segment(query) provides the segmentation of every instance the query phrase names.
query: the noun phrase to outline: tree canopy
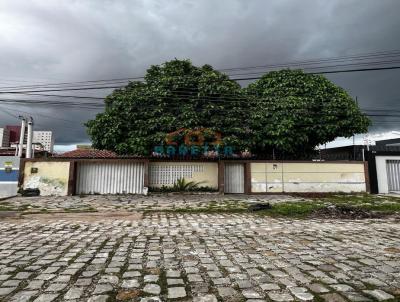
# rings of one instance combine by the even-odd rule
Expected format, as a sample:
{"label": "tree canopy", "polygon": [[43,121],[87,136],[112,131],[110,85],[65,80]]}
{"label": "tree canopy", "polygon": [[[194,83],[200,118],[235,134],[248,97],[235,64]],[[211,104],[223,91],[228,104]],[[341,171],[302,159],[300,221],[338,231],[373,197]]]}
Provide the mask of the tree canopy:
{"label": "tree canopy", "polygon": [[168,134],[176,132],[177,140],[182,142],[186,131],[193,129],[205,129],[205,141],[214,139],[207,137],[207,132],[219,131],[222,135],[221,146],[231,146],[236,152],[248,150],[257,155],[263,155],[273,150],[291,153],[311,151],[315,146],[334,140],[338,136],[349,137],[356,133],[366,132],[370,121],[360,112],[357,104],[345,91],[322,76],[311,75],[298,70],[286,70],[270,72],[257,81],[244,88],[224,74],[207,65],[200,67],[193,66],[189,60],[174,60],[159,65],[152,66],[148,69],[143,82],[130,82],[126,87],[116,90],[105,99],[105,111],[86,123],[94,148],[113,150],[120,154],[150,155],[155,146],[164,144]]}
{"label": "tree canopy", "polygon": [[308,153],[317,146],[331,141],[338,137],[350,137],[355,134],[367,132],[370,121],[360,110],[357,103],[349,95],[345,90],[337,86],[323,76],[307,74],[300,70],[283,70],[269,72],[260,79],[250,85],[245,89],[246,93],[252,100],[250,124],[253,138],[252,149],[260,153],[269,152],[273,149],[290,153],[299,152]]}
{"label": "tree canopy", "polygon": [[88,132],[95,148],[112,150],[122,154],[129,154],[146,155],[150,154],[155,146],[164,143],[167,134],[183,128],[188,129],[205,128],[223,133],[222,143],[241,149],[246,148],[245,131],[242,121],[245,109],[248,105],[244,102],[236,102],[231,100],[241,99],[242,93],[240,85],[233,81],[226,75],[214,70],[208,64],[201,67],[194,67],[189,60],[174,60],[165,63],[161,66],[151,66],[148,70],[143,82],[132,82],[122,89],[116,90],[106,98],[105,103],[106,107],[104,112],[97,115],[95,119],[87,122]]}

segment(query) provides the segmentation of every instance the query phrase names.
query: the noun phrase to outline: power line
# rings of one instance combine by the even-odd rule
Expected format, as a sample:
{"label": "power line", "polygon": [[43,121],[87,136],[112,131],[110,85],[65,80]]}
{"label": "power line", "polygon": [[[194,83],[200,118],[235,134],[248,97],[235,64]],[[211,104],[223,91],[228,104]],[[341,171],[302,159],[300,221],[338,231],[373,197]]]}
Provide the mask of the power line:
{"label": "power line", "polygon": [[[7,110],[12,110],[10,111],[25,113],[34,116],[38,116],[42,117],[59,121],[64,121],[68,123],[75,124],[76,124],[76,121],[67,120],[61,119],[57,117],[44,115],[43,114],[28,112],[20,110],[8,109],[4,109],[4,105],[2,104],[0,104],[0,106],[3,106],[3,111],[16,118],[20,118],[17,116],[12,114]],[[83,130],[81,129],[83,128],[79,128],[67,126],[61,126],[63,127],[74,130],[79,131]],[[38,125],[44,127],[43,125],[35,123]]]}
{"label": "power line", "polygon": [[[302,66],[313,65],[330,62],[351,61],[356,61],[377,58],[385,58],[396,57],[400,55],[400,50],[396,50],[392,51],[387,51],[370,53],[366,53],[357,55],[336,57],[317,59],[298,61],[294,61],[285,63],[265,65],[261,66],[243,67],[227,68],[223,69],[219,69],[219,71],[231,71],[246,70],[264,68],[290,67],[297,66]],[[119,78],[99,80],[77,81],[75,82],[69,82],[53,83],[34,85],[0,87],[4,89],[7,88],[18,88],[22,89],[29,88],[49,87],[62,85],[85,84],[93,84],[98,83],[107,84],[104,82],[126,82],[132,80],[139,80],[144,78],[144,76],[137,76],[135,77]],[[343,66],[366,64],[382,64],[393,63],[394,61],[379,61],[377,62],[368,62],[340,65]],[[308,67],[311,68],[317,68],[336,67],[334,66],[321,66],[317,67]],[[230,76],[234,76],[234,74]]]}
{"label": "power line", "polygon": [[[25,93],[48,92],[70,91],[93,90],[114,89],[126,87],[119,85],[117,86],[109,86],[95,87],[87,86],[89,87],[69,88],[54,89],[38,90],[34,90],[12,91],[0,91],[0,93],[5,94],[18,94]],[[323,74],[330,74],[343,73],[358,72],[375,71],[400,69],[400,66],[391,66],[389,67],[365,68],[360,69],[338,70],[334,71],[330,71],[312,72],[307,74],[316,74],[314,75]],[[259,79],[262,77],[258,76],[256,77],[249,77],[241,78],[227,79],[222,81],[245,81]]]}
{"label": "power line", "polygon": [[[289,113],[298,113],[296,114],[304,113],[308,115],[313,115],[331,117],[331,116],[336,117],[347,117],[347,115],[330,114],[326,113],[317,112],[313,112],[306,108],[285,108],[280,110],[275,108],[274,110],[268,109],[266,110],[266,114]],[[70,106],[74,108],[81,109],[83,108],[88,109],[101,109],[105,107],[101,106],[86,106],[82,106],[81,104],[66,102],[62,103],[50,103],[52,105],[65,106],[69,107]],[[373,114],[364,112],[366,116],[371,117],[377,118],[386,117],[400,117],[400,114]],[[210,110],[211,111],[216,110],[220,110],[220,108],[206,108],[195,108],[197,112],[202,112]],[[139,106],[143,109],[151,109],[158,108],[158,105],[148,105],[144,106]],[[181,109],[182,105],[175,104],[167,106],[170,109]],[[41,116],[54,119],[63,120],[60,118],[56,118],[44,115]],[[74,123],[76,122],[69,120],[65,120],[63,121]],[[49,105],[49,103],[44,103],[44,104]],[[24,105],[25,103],[19,104]],[[13,111],[18,111],[17,109]],[[386,111],[391,111],[390,109]],[[18,110],[22,112],[24,111]]]}
{"label": "power line", "polygon": [[218,69],[221,71],[230,71],[241,70],[256,69],[265,68],[278,67],[282,67],[286,65],[296,66],[303,65],[309,65],[318,64],[322,63],[335,61],[358,60],[363,60],[380,57],[395,57],[400,55],[400,50],[395,50],[393,51],[379,52],[362,54],[349,56],[343,56],[327,58],[313,59],[307,60],[293,61],[289,63],[266,65],[262,65],[247,67],[232,68]]}

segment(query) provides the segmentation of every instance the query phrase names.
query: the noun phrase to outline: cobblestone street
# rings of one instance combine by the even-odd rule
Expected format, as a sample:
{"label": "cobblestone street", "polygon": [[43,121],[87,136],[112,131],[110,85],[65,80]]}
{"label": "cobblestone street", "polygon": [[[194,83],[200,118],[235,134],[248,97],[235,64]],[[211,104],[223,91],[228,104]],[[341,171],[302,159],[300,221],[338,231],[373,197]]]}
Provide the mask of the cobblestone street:
{"label": "cobblestone street", "polygon": [[138,195],[96,195],[57,197],[53,196],[47,197],[18,197],[12,198],[12,203],[0,201],[0,206],[5,206],[26,212],[33,212],[44,211],[48,212],[69,211],[89,211],[93,210],[110,212],[111,211],[134,211],[157,210],[166,210],[187,208],[205,208],[211,205],[215,207],[225,208],[230,205],[245,205],[256,202],[267,202],[272,204],[282,202],[297,202],[304,201],[304,198],[298,198],[287,195],[231,195],[227,194],[223,195],[213,194],[154,194],[146,196]]}
{"label": "cobblestone street", "polygon": [[400,225],[395,220],[302,220],[259,217],[248,214],[203,214],[151,213],[134,220],[115,220],[88,222],[80,221],[51,220],[47,222],[31,221],[16,223],[7,220],[0,223],[0,293],[1,301],[176,301],[348,301],[396,301],[400,296]]}

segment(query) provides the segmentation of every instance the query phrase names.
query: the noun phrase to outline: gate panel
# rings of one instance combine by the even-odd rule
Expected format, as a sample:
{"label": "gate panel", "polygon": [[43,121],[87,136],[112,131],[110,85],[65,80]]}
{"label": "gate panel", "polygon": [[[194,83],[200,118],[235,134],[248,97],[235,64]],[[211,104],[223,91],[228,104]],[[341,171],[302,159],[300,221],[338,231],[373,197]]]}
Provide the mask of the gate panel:
{"label": "gate panel", "polygon": [[125,194],[129,193],[136,194],[143,194],[145,169],[145,164],[135,162],[111,163],[101,162],[97,163],[84,162],[78,163],[77,172],[76,194]]}
{"label": "gate panel", "polygon": [[386,167],[388,183],[388,191],[400,191],[400,160],[387,160],[386,163]]}
{"label": "gate panel", "polygon": [[225,179],[225,193],[244,193],[244,164],[229,163],[225,163],[225,169],[224,175]]}

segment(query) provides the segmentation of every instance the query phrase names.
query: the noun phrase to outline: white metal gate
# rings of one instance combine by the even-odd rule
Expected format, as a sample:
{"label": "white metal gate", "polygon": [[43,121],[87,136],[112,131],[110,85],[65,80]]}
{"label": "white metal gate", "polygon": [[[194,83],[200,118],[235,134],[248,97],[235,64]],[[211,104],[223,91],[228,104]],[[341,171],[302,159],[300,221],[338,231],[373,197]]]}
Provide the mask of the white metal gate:
{"label": "white metal gate", "polygon": [[227,163],[225,164],[224,181],[224,188],[225,193],[244,193],[244,164],[231,163]]}
{"label": "white metal gate", "polygon": [[388,190],[389,192],[394,191],[400,191],[400,160],[387,160],[386,163],[386,167],[388,183]]}
{"label": "white metal gate", "polygon": [[89,163],[81,162],[83,163],[78,163],[77,172],[76,194],[125,194],[130,193],[139,194],[143,194],[144,186],[145,164],[136,162],[106,163],[107,162]]}

